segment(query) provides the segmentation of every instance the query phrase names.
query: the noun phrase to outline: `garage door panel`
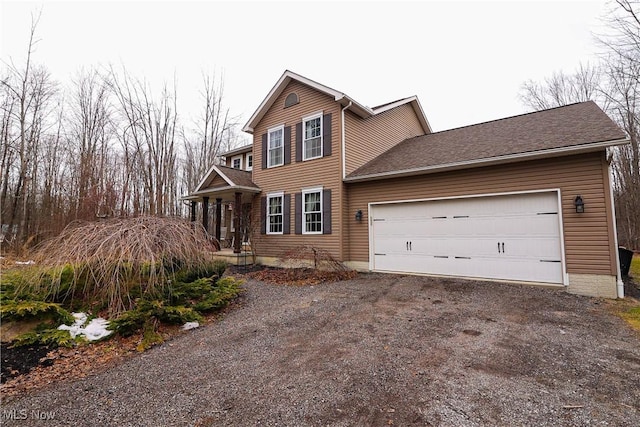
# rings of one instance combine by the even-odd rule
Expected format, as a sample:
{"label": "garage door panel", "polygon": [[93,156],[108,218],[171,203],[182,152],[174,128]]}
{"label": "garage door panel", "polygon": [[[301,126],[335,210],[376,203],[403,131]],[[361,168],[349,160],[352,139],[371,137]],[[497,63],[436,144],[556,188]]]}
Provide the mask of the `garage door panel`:
{"label": "garage door panel", "polygon": [[502,238],[501,249],[504,248],[502,253],[499,253],[500,257],[513,258],[522,258],[534,260],[561,260],[561,252],[557,239],[549,237],[534,237],[528,238],[524,237],[520,238],[512,237],[503,239]]}
{"label": "garage door panel", "polygon": [[495,218],[496,226],[495,231],[497,235],[536,235],[540,234],[557,236],[559,231],[558,215],[521,215],[519,216],[508,216]]}
{"label": "garage door panel", "polygon": [[398,271],[558,283],[562,283],[563,272],[558,207],[556,192],[485,197],[424,202],[414,202],[372,206],[372,234],[374,253],[373,269],[385,271]]}

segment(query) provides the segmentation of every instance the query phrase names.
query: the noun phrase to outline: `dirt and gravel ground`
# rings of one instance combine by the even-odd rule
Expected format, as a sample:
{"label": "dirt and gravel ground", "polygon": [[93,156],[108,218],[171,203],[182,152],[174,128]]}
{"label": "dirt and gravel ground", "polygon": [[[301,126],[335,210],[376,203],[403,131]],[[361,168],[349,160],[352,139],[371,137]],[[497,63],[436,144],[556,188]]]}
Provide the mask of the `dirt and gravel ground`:
{"label": "dirt and gravel ground", "polygon": [[75,381],[59,383],[2,404],[2,420],[5,425],[217,426],[221,425],[310,426],[381,426],[385,425],[498,426],[529,425],[541,426],[640,425],[640,336],[617,317],[609,314],[609,305],[616,303],[533,287],[398,275],[362,274],[353,280],[313,286],[282,286],[247,280],[243,303],[216,322],[183,335],[97,375]]}

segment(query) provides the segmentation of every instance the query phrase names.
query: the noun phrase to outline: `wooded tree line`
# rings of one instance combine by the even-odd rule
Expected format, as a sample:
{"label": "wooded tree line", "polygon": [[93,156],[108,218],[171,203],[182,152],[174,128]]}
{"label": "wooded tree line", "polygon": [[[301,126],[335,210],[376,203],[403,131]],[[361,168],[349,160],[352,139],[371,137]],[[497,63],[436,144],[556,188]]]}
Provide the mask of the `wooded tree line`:
{"label": "wooded tree line", "polygon": [[558,72],[547,78],[543,82],[527,81],[522,85],[520,97],[525,105],[535,110],[551,108],[578,102],[593,100],[627,133],[630,144],[610,149],[609,153],[613,174],[613,183],[619,244],[631,249],[640,250],[640,49],[640,3],[636,1],[618,0],[611,4],[612,9],[607,18],[608,34],[597,35],[603,50],[601,61],[595,64],[581,64],[574,74]]}
{"label": "wooded tree line", "polygon": [[[37,19],[33,19],[25,64],[4,63],[0,71],[0,124],[1,158],[0,209],[4,250],[18,250],[59,232],[71,221],[77,219],[92,220],[96,217],[150,215],[184,215],[187,208],[178,197],[194,188],[220,153],[234,146],[239,139],[238,125],[222,103],[223,84],[210,75],[203,76],[202,109],[193,129],[178,113],[176,83],[164,87],[160,94],[154,94],[147,83],[129,74],[124,67],[103,69],[91,68],[79,71],[66,87],[53,80],[45,66],[37,63],[35,55]],[[640,250],[640,137],[638,96],[640,69],[640,22],[638,1],[616,0],[608,22],[609,34],[600,37],[604,52],[600,63],[581,65],[574,74],[556,73],[543,82],[525,81],[520,94],[523,103],[533,109],[542,109],[593,99],[628,133],[631,144],[610,150],[614,176],[614,187],[620,244]]]}
{"label": "wooded tree line", "polygon": [[2,68],[0,94],[1,181],[0,208],[2,231],[2,249],[19,251],[59,232],[73,220],[94,220],[98,217],[112,217],[148,215],[186,215],[187,207],[179,198],[193,189],[220,153],[234,147],[239,141],[238,124],[223,103],[223,84],[213,75],[204,75],[201,92],[203,105],[200,116],[192,122],[183,121],[178,113],[176,84],[166,85],[157,96],[147,83],[129,74],[125,68],[85,69],[77,72],[70,85],[64,86],[55,81],[44,66],[38,63],[35,55],[37,19],[33,19],[24,64],[5,62]]}

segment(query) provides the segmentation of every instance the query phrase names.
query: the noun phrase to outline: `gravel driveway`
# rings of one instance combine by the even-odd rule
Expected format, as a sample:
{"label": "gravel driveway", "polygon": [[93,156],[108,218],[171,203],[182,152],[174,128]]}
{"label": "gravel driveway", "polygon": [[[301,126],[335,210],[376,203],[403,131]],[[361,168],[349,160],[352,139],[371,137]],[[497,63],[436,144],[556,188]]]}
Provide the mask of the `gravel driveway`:
{"label": "gravel driveway", "polygon": [[[452,426],[500,425],[571,426],[597,425],[640,426],[640,337],[616,317],[606,313],[603,301],[535,287],[397,275],[363,274],[354,280],[306,287],[276,286],[248,280],[243,305],[227,314],[223,320],[189,332],[99,375],[49,388],[3,405],[3,425],[143,426],[217,425],[339,426],[433,425]],[[11,414],[25,420],[10,421]],[[53,420],[37,420],[52,414]]]}

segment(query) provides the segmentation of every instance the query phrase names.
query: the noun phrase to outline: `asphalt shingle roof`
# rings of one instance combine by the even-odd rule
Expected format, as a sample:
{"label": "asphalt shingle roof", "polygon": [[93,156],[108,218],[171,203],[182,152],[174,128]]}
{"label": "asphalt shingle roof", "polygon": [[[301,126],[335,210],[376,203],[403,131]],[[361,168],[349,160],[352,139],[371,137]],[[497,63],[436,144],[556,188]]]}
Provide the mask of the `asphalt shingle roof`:
{"label": "asphalt shingle roof", "polygon": [[518,154],[541,152],[547,150],[572,147],[581,147],[596,143],[625,139],[626,135],[594,102],[588,101],[555,108],[429,134],[408,139],[403,141],[380,155],[350,174],[347,179],[371,175],[391,173],[487,159]]}
{"label": "asphalt shingle roof", "polygon": [[224,166],[218,166],[219,170],[227,177],[237,186],[253,188],[259,189],[259,187],[252,181],[251,176],[251,172],[232,168]]}

